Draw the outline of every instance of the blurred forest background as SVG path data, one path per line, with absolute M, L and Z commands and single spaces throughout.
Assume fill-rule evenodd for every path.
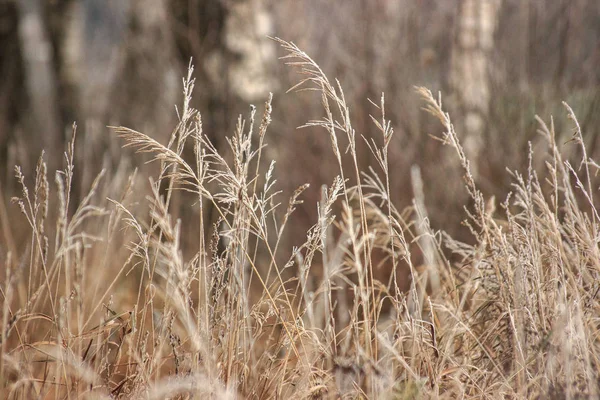
M 460 234 L 464 203 L 468 197 L 458 178 L 462 173 L 452 151 L 429 137 L 440 132 L 440 126 L 421 110 L 421 101 L 412 87 L 421 85 L 442 93 L 470 158 L 474 161 L 477 181 L 487 195 L 506 193 L 511 179 L 506 169 L 522 168 L 528 164 L 528 146 L 546 146 L 537 134 L 536 113 L 545 119 L 554 114 L 562 150 L 577 152 L 576 146 L 565 145 L 570 138 L 561 101 L 566 100 L 578 114 L 591 157 L 597 156 L 600 125 L 600 3 L 596 0 L 339 0 L 0 0 L 0 187 L 10 218 L 17 218 L 18 208 L 7 203 L 19 188 L 14 177 L 14 165 L 22 165 L 26 176 L 32 173 L 43 148 L 51 171 L 63 165 L 62 153 L 77 121 L 76 182 L 80 197 L 103 167 L 111 177 L 140 165 L 143 159 L 121 148 L 122 143 L 110 133 L 107 124 L 128 126 L 166 143 L 177 121 L 174 105 L 182 103 L 182 80 L 191 59 L 195 66 L 196 88 L 193 105 L 202 112 L 204 131 L 219 148 L 226 149 L 225 136 L 232 134 L 239 114 L 248 117 L 251 103 L 260 107 L 273 91 L 273 121 L 269 135 L 266 162 L 275 159 L 281 177 L 277 185 L 288 194 L 305 182 L 311 183 L 288 238 L 291 243 L 304 240 L 308 228 L 315 222 L 321 184 L 330 183 L 338 166 L 325 133 L 313 128 L 296 128 L 323 115 L 318 96 L 311 92 L 285 93 L 302 78 L 277 58 L 283 54 L 269 35 L 294 42 L 317 62 L 328 76 L 339 79 L 352 110 L 357 134 L 371 137 L 377 132 L 368 115 L 380 115 L 376 107 L 385 91 L 386 116 L 392 121 L 396 133 L 389 149 L 395 197 L 404 202 L 396 207 L 410 206 L 413 196 L 410 179 L 410 166 L 420 166 L 424 182 L 425 199 L 434 227 Z M 364 169 L 377 164 L 365 145 L 360 155 Z M 181 201 L 181 212 L 191 208 Z

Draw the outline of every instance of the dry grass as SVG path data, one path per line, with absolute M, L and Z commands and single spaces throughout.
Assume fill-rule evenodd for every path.
M 31 192 L 18 167 L 16 172 L 23 194 L 15 200 L 31 233 L 28 245 L 9 244 L 2 287 L 2 328 L 0 358 L 0 386 L 6 398 L 316 398 L 599 398 L 600 260 L 598 238 L 600 218 L 595 207 L 596 165 L 588 156 L 574 111 L 564 104 L 574 124 L 573 141 L 580 146 L 581 164 L 574 166 L 562 157 L 555 140 L 554 124 L 539 120 L 540 132 L 548 141 L 547 168 L 545 181 L 532 169 L 512 172 L 513 190 L 500 205 L 480 192 L 451 121 L 440 99 L 424 88 L 418 88 L 428 111 L 441 121 L 444 132 L 439 139 L 456 150 L 470 198 L 465 223 L 474 235 L 472 243 L 461 243 L 429 225 L 419 170 L 390 172 L 387 147 L 394 138 L 392 124 L 386 117 L 384 96 L 372 121 L 376 136 L 361 136 L 355 131 L 340 83 L 329 81 L 316 63 L 294 45 L 280 40 L 288 63 L 300 69 L 303 79 L 294 89 L 316 91 L 321 97 L 325 117 L 305 124 L 320 127 L 328 134 L 340 170 L 330 186 L 323 187 L 317 218 L 301 246 L 287 250 L 279 245 L 307 186 L 300 186 L 289 199 L 283 200 L 274 177 L 286 178 L 262 158 L 271 117 L 271 98 L 266 102 L 261 119 L 253 108 L 247 121 L 240 117 L 235 135 L 228 139 L 230 157 L 220 153 L 203 133 L 200 113 L 189 106 L 194 84 L 191 70 L 184 82 L 184 104 L 178 111 L 178 124 L 166 146 L 131 128 L 112 128 L 132 149 L 149 155 L 161 171 L 148 181 L 118 173 L 109 184 L 101 173 L 79 205 L 70 205 L 75 134 L 65 155 L 66 167 L 52 178 L 41 156 Z M 411 209 L 396 210 L 390 184 L 396 174 L 411 173 L 415 198 Z M 174 219 L 171 203 L 183 192 L 188 192 L 198 219 Z M 190 256 L 183 250 L 181 233 L 187 224 L 196 228 L 196 247 Z M 377 161 L 376 167 L 362 170 L 356 154 L 359 145 L 369 149 Z M 213 228 L 205 220 L 204 208 L 212 206 L 220 218 Z M 409 270 L 410 288 L 401 291 L 399 271 Z M 12 238 L 6 211 L 2 213 L 5 238 Z M 140 184 L 150 188 L 145 199 L 139 195 Z M 413 265 L 416 258 L 425 259 L 425 265 Z M 193 151 L 193 160 L 188 160 L 186 146 Z M 389 273 L 381 280 L 381 269 Z

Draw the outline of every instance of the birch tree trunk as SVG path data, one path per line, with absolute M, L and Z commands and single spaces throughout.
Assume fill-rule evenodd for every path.
M 464 132 L 463 146 L 467 156 L 472 162 L 473 172 L 477 175 L 477 160 L 484 144 L 484 132 L 490 106 L 491 96 L 489 81 L 489 73 L 492 66 L 490 58 L 494 45 L 494 35 L 500 7 L 500 0 L 462 0 L 459 13 L 457 37 L 452 59 L 451 84 L 458 98 L 462 116 L 461 126 Z
M 276 45 L 267 37 L 273 34 L 273 23 L 271 14 L 262 0 L 238 0 L 227 3 L 224 15 L 224 22 L 221 39 L 222 47 L 213 52 L 209 57 L 205 66 L 209 76 L 215 86 L 219 87 L 238 100 L 249 103 L 265 100 L 269 92 L 276 88 L 276 82 L 274 78 L 273 71 L 276 60 Z
M 62 127 L 60 121 L 55 71 L 53 65 L 53 51 L 43 13 L 42 3 L 38 0 L 21 0 L 17 2 L 19 14 L 19 39 L 21 44 L 22 56 L 24 61 L 26 90 L 30 101 L 30 110 L 32 118 L 33 132 L 42 136 L 41 145 L 49 152 L 53 154 L 62 148 Z

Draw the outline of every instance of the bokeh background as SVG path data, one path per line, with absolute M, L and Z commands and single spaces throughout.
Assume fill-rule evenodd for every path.
M 578 115 L 591 158 L 599 152 L 600 114 L 600 3 L 596 0 L 302 0 L 0 0 L 0 185 L 7 210 L 4 226 L 17 219 L 18 207 L 7 203 L 20 189 L 14 178 L 14 165 L 21 165 L 26 175 L 33 173 L 42 148 L 51 171 L 64 164 L 62 153 L 77 121 L 76 177 L 73 205 L 103 167 L 109 177 L 144 166 L 142 158 L 127 151 L 106 126 L 122 125 L 141 131 L 165 143 L 176 123 L 175 105 L 182 103 L 182 79 L 192 61 L 196 83 L 193 104 L 202 112 L 204 132 L 227 154 L 226 136 L 232 134 L 239 115 L 248 116 L 251 104 L 260 107 L 273 92 L 273 123 L 269 132 L 266 162 L 277 160 L 278 187 L 288 194 L 303 183 L 311 183 L 286 240 L 291 244 L 304 241 L 307 229 L 315 222 L 321 184 L 330 183 L 338 168 L 326 132 L 311 128 L 297 129 L 308 121 L 324 116 L 318 95 L 311 92 L 285 92 L 303 78 L 278 58 L 285 54 L 269 36 L 294 42 L 317 62 L 330 79 L 338 79 L 350 104 L 357 133 L 368 138 L 378 136 L 369 115 L 379 116 L 380 95 L 385 92 L 385 112 L 396 132 L 389 148 L 393 191 L 399 210 L 413 201 L 409 169 L 419 165 L 424 181 L 425 201 L 434 227 L 468 238 L 459 222 L 465 217 L 462 206 L 468 199 L 454 152 L 430 137 L 440 135 L 440 124 L 421 110 L 422 102 L 413 87 L 424 86 L 441 93 L 474 168 L 477 182 L 486 195 L 504 197 L 510 188 L 510 170 L 528 166 L 528 149 L 547 145 L 538 135 L 535 115 L 554 118 L 561 150 L 576 157 L 577 147 L 569 143 L 571 133 L 561 101 L 567 101 Z M 364 170 L 377 164 L 365 145 L 359 152 Z M 193 212 L 192 207 L 180 201 L 181 213 Z M 18 229 L 11 227 L 11 236 L 18 236 Z

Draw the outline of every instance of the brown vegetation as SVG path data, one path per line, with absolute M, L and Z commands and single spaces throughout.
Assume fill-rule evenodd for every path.
M 391 170 L 389 148 L 395 137 L 382 95 L 371 118 L 372 136 L 358 134 L 341 85 L 328 79 L 319 66 L 293 43 L 278 41 L 285 51 L 284 59 L 303 75 L 294 89 L 316 91 L 323 107 L 322 117 L 305 123 L 326 135 L 336 168 L 332 182 L 321 188 L 316 216 L 301 245 L 287 246 L 284 232 L 299 219 L 295 212 L 303 198 L 304 184 L 284 199 L 277 180 L 286 180 L 286 172 L 265 161 L 270 126 L 275 114 L 270 96 L 259 115 L 254 107 L 227 140 L 228 149 L 219 148 L 204 134 L 201 115 L 190 103 L 194 85 L 192 69 L 184 82 L 184 101 L 177 114 L 178 124 L 165 144 L 128 127 L 112 128 L 126 146 L 147 156 L 160 168 L 149 178 L 119 172 L 98 175 L 78 204 L 70 204 L 75 165 L 75 127 L 66 153 L 64 169 L 53 175 L 45 160 L 58 154 L 41 155 L 32 182 L 15 168 L 22 194 L 13 200 L 31 234 L 28 242 L 19 242 L 17 219 L 0 208 L 7 251 L 3 284 L 0 359 L 0 387 L 8 398 L 350 398 L 597 398 L 599 394 L 600 344 L 598 319 L 600 303 L 599 217 L 595 201 L 597 164 L 588 156 L 579 122 L 567 103 L 564 109 L 573 126 L 572 146 L 578 146 L 580 158 L 577 164 L 561 155 L 553 120 L 537 120 L 547 151 L 529 152 L 530 168 L 511 172 L 512 190 L 501 197 L 485 196 L 474 179 L 468 159 L 441 99 L 424 88 L 416 89 L 427 109 L 443 125 L 440 140 L 451 148 L 463 172 L 468 201 L 462 216 L 471 235 L 468 244 L 430 226 L 420 170 Z M 413 204 L 398 210 L 391 183 L 400 174 L 410 176 Z M 178 219 L 174 202 L 187 202 L 194 207 Z M 366 150 L 376 163 L 366 169 L 358 158 Z M 215 225 L 210 228 L 203 210 L 213 208 Z M 537 158 L 545 164 L 545 172 L 533 169 Z

